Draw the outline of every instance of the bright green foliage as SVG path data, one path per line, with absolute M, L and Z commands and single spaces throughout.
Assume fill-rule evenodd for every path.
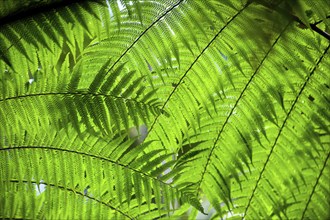
M 157 0 L 26 1 L 0 1 L 0 218 L 49 219 L 194 219 L 198 218 L 293 219 L 330 219 L 330 111 L 330 51 L 330 4 L 328 0 L 307 1 L 303 0 Z

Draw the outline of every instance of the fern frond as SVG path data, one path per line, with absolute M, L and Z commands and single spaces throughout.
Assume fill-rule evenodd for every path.
M 25 186 L 32 188 L 16 205 L 20 206 L 13 215 L 20 215 L 19 211 L 21 207 L 38 201 L 39 196 L 32 184 L 37 184 L 41 183 L 46 188 L 44 193 L 51 193 L 57 196 L 57 201 L 46 203 L 42 210 L 47 210 L 46 215 L 50 217 L 55 213 L 50 210 L 59 211 L 62 204 L 56 202 L 66 198 L 67 205 L 71 207 L 81 207 L 67 214 L 59 212 L 56 215 L 69 217 L 79 216 L 82 206 L 87 202 L 93 207 L 92 216 L 99 217 L 106 214 L 103 209 L 110 208 L 108 214 L 115 217 L 119 216 L 131 218 L 142 213 L 135 213 L 134 206 L 137 205 L 142 209 L 146 206 L 151 209 L 153 204 L 152 200 L 155 194 L 155 190 L 159 190 L 157 193 L 162 196 L 165 192 L 177 195 L 169 185 L 159 180 L 156 175 L 147 174 L 150 169 L 135 167 L 111 160 L 99 155 L 70 150 L 70 148 L 58 148 L 43 146 L 21 146 L 0 149 L 3 159 L 1 164 L 8 168 L 2 175 L 7 178 L 2 180 L 3 188 L 6 189 L 15 185 L 22 189 L 17 192 L 18 193 L 25 190 Z M 11 161 L 15 161 L 18 157 L 25 160 L 27 165 L 22 167 L 19 163 L 16 168 L 11 166 Z M 62 157 L 54 164 L 51 162 L 53 157 Z M 2 216 L 9 216 L 6 209 L 1 212 Z M 31 213 L 23 213 L 22 217 L 34 216 Z M 93 171 L 95 166 L 99 167 L 99 171 Z M 163 204 L 160 200 L 158 205 L 162 208 Z M 72 174 L 71 178 L 67 179 L 67 174 Z M 30 205 L 27 211 L 34 210 Z M 10 203 L 5 202 L 4 207 L 7 207 Z M 29 197 L 29 193 L 37 196 Z M 67 193 L 73 193 L 69 198 Z M 18 180 L 14 178 L 16 172 Z M 169 206 L 168 201 L 164 205 Z M 77 161 L 73 163 L 68 163 L 71 161 Z M 152 180 L 153 185 L 149 184 Z
M 329 23 L 330 9 L 328 1 L 306 1 L 226 0 L 220 2 L 216 0 L 176 0 L 142 1 L 138 0 L 66 1 L 38 3 L 24 1 L 0 4 L 0 218 L 105 219 L 136 219 L 181 218 L 194 219 L 208 213 L 210 219 L 243 217 L 249 219 L 288 218 L 329 218 L 329 146 L 330 130 L 328 70 L 330 66 L 329 57 Z

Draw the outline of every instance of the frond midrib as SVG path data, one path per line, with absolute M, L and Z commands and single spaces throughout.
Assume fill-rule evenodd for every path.
M 276 45 L 276 44 L 281 37 L 285 30 L 290 26 L 291 22 L 289 22 L 275 40 L 263 58 L 260 62 L 260 63 L 240 93 L 234 105 L 226 118 L 224 123 L 219 131 L 217 136 L 211 149 L 206 161 L 206 164 L 202 173 L 201 178 L 198 184 L 198 189 L 201 189 L 201 185 L 204 179 L 207 170 L 210 163 L 211 159 L 212 156 L 217 143 L 220 139 L 222 134 L 232 115 L 238 104 L 243 96 L 243 95 L 259 71 L 262 66 L 269 56 L 269 55 Z
M 85 197 L 103 205 L 113 210 L 130 219 L 135 219 L 132 217 L 128 215 L 130 214 L 128 214 L 113 206 L 112 206 L 108 203 L 102 201 L 98 199 L 88 195 L 76 190 L 63 186 L 58 184 L 48 183 L 43 181 L 42 183 L 32 180 L 28 180 L 30 181 L 19 179 L 21 180 L 15 179 L 11 179 L 7 181 L 13 183 L 21 183 L 34 184 L 38 185 L 40 184 L 60 189 L 66 190 L 73 193 L 83 197 Z
M 71 153 L 89 157 L 94 158 L 105 161 L 132 171 L 148 178 L 156 181 L 169 187 L 173 189 L 175 188 L 169 183 L 165 182 L 162 180 L 156 177 L 151 176 L 149 173 L 146 173 L 136 169 L 129 166 L 129 164 L 123 164 L 117 161 L 112 160 L 108 158 L 84 152 L 78 151 L 62 148 L 47 146 L 20 146 L 18 147 L 13 147 L 1 148 L 0 151 L 13 150 L 21 150 L 44 149 Z
M 246 216 L 247 213 L 254 197 L 256 190 L 257 189 L 262 178 L 262 176 L 270 159 L 277 144 L 278 139 L 279 139 L 288 119 L 289 119 L 292 112 L 300 97 L 309 81 L 314 74 L 317 67 L 325 56 L 330 47 L 330 43 L 327 48 L 324 51 L 321 57 L 318 61 L 314 66 L 314 67 L 304 83 L 296 97 L 292 104 L 290 109 L 287 114 L 283 122 L 282 126 L 281 126 L 272 146 L 270 151 L 260 173 L 253 190 L 245 210 L 243 216 Z
M 306 203 L 306 205 L 303 211 L 301 219 L 305 219 L 305 216 L 309 205 L 315 192 L 315 191 L 320 179 L 322 176 L 330 157 L 330 152 L 329 152 L 323 164 L 323 167 L 322 167 L 313 187 L 308 199 Z
M 34 97 L 51 96 L 84 96 L 103 97 L 111 97 L 115 99 L 122 99 L 126 101 L 131 101 L 136 103 L 145 105 L 150 107 L 151 108 L 156 108 L 148 103 L 145 103 L 133 98 L 127 98 L 110 94 L 94 93 L 86 92 L 80 91 L 82 92 L 53 92 L 41 93 L 37 93 L 27 94 L 9 97 L 2 99 L 0 99 L 0 103 L 3 102 L 10 100 L 13 100 L 22 99 Z M 162 109 L 157 107 L 156 107 L 158 109 Z
M 175 8 L 179 6 L 184 0 L 178 0 L 178 2 L 173 5 L 168 9 L 154 21 L 133 41 L 126 49 L 117 59 L 111 66 L 108 70 L 106 74 L 108 74 L 121 60 L 140 40 L 147 32 L 163 18 Z
M 229 25 L 240 13 L 250 5 L 250 2 L 243 7 L 226 23 L 219 31 L 209 42 L 203 49 L 196 57 L 185 72 L 180 78 L 176 84 L 175 82 L 175 85 L 171 92 L 166 99 L 161 109 L 163 111 L 170 100 L 171 98 L 177 90 L 187 76 L 190 71 L 195 64 L 196 64 L 199 59 L 204 53 L 212 44 L 219 36 L 222 32 L 224 30 L 228 27 L 228 23 Z M 158 114 L 155 118 L 150 128 L 149 134 L 152 131 L 156 123 L 161 114 Z

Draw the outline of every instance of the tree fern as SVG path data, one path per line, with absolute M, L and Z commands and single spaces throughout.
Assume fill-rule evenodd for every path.
M 329 154 L 330 133 L 329 128 L 329 26 L 330 6 L 327 1 L 294 1 L 172 0 L 147 1 L 133 0 L 59 1 L 5 1 L 0 4 L 0 193 L 0 218 L 49 219 L 167 219 L 234 218 L 257 219 L 279 218 L 292 219 L 326 219 L 330 217 Z

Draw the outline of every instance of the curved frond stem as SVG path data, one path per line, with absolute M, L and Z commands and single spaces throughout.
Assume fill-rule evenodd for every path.
M 126 217 L 130 219 L 135 219 L 122 211 L 98 199 L 88 195 L 76 190 L 59 185 L 54 184 L 50 183 L 42 182 L 42 183 L 31 180 L 32 181 L 20 180 L 9 180 L 9 182 L 16 183 L 24 183 L 31 184 L 29 183 L 36 184 L 41 184 L 47 186 L 69 191 L 80 196 L 85 197 L 103 205 L 104 205 L 117 212 Z
M 100 97 L 98 96 L 105 97 L 111 97 L 117 99 L 122 99 L 128 101 L 132 101 L 139 104 L 144 104 L 150 107 L 151 107 L 149 104 L 145 103 L 143 103 L 135 99 L 120 97 L 121 96 L 116 96 L 109 94 L 96 93 L 84 92 L 50 92 L 48 93 L 44 93 L 28 94 L 11 97 L 3 98 L 5 99 L 0 99 L 0 102 L 11 100 L 23 99 L 26 98 L 31 97 L 50 96 L 67 96 L 74 95 L 87 96 L 91 96 Z
M 161 109 L 163 111 L 165 107 L 170 100 L 171 98 L 177 90 L 178 88 L 186 77 L 187 75 L 195 64 L 196 64 L 199 59 L 204 53 L 212 44 L 218 37 L 227 27 L 239 14 L 248 7 L 250 3 L 247 3 L 244 7 L 237 12 L 219 31 L 210 41 L 203 49 L 199 54 L 194 60 L 185 72 L 181 77 L 177 83 L 175 83 L 175 85 L 173 89 L 165 101 Z M 158 114 L 155 118 L 152 124 L 148 133 L 149 134 L 150 134 L 159 117 L 162 114 Z
M 11 149 L 18 150 L 22 150 L 26 149 L 30 150 L 37 149 L 44 149 L 71 153 L 93 158 L 109 162 L 110 163 L 117 165 L 124 168 L 140 174 L 153 180 L 155 180 L 170 187 L 170 188 L 174 188 L 172 185 L 148 174 L 133 168 L 127 165 L 120 163 L 117 161 L 112 160 L 108 158 L 83 152 L 66 149 L 53 147 L 43 146 L 22 146 L 18 147 L 2 148 L 1 147 L 0 151 L 5 150 L 13 150 Z
M 106 74 L 107 74 L 113 69 L 116 64 L 120 62 L 120 61 L 134 46 L 137 42 L 139 42 L 142 37 L 156 24 L 169 13 L 175 8 L 180 5 L 183 1 L 184 0 L 179 0 L 178 2 L 173 5 L 168 9 L 146 28 L 132 43 L 131 45 L 126 48 L 126 49 L 120 56 L 111 66 L 108 70 Z
M 291 106 L 291 107 L 286 116 L 281 126 L 273 144 L 269 153 L 262 169 L 260 173 L 254 188 L 250 197 L 247 205 L 243 214 L 243 218 L 245 217 L 248 211 L 254 197 L 255 193 L 262 178 L 264 172 L 272 155 L 283 130 L 295 106 L 304 90 L 310 79 L 313 76 L 316 69 L 319 64 L 322 60 L 329 49 L 330 47 L 330 43 L 327 48 L 325 50 L 323 54 L 316 64 L 312 70 L 310 74 L 301 88 L 294 101 Z
M 330 152 L 329 152 L 326 159 L 325 159 L 322 169 L 320 171 L 319 176 L 318 176 L 316 181 L 314 185 L 310 195 L 307 202 L 301 218 L 301 219 L 305 219 L 305 214 L 307 210 L 313 196 L 316 188 L 322 175 L 324 170 L 325 170 L 326 165 L 330 157 Z
M 201 187 L 201 183 L 202 183 L 207 170 L 211 160 L 211 158 L 215 149 L 217 143 L 221 137 L 222 134 L 225 128 L 228 124 L 229 120 L 233 114 L 233 113 L 244 94 L 247 89 L 259 71 L 262 66 L 269 56 L 270 52 L 271 52 L 282 35 L 292 22 L 289 22 L 275 40 L 263 58 L 253 74 L 252 75 L 241 92 L 235 103 L 222 126 L 217 136 L 211 149 L 207 159 L 206 164 L 202 173 L 201 179 L 200 180 L 198 186 L 199 190 Z

